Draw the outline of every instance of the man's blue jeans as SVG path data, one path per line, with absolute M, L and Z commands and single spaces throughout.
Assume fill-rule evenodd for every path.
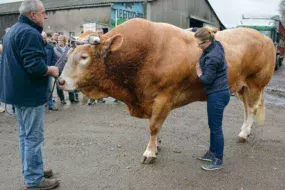
M 44 105 L 33 107 L 15 106 L 15 107 L 17 122 L 18 120 L 19 143 L 20 155 L 22 163 L 22 173 L 25 180 L 26 186 L 34 186 L 39 184 L 43 179 L 43 163 L 41 149 L 44 139 L 44 119 L 45 109 Z
M 223 160 L 224 144 L 224 138 L 222 128 L 222 123 L 224 110 L 227 105 L 229 102 L 230 98 L 230 94 L 229 90 L 222 90 L 224 91 L 215 92 L 208 95 L 207 106 L 208 119 L 208 123 L 210 130 L 210 152 L 214 153 L 216 158 Z

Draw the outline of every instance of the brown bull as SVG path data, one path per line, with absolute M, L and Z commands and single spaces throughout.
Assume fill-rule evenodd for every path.
M 89 32 L 82 34 L 81 40 L 88 40 L 92 44 L 79 45 L 71 55 L 60 79 L 63 90 L 71 90 L 78 89 L 90 98 L 95 99 L 111 96 L 123 102 L 128 106 L 130 114 L 135 117 L 149 119 L 150 140 L 143 155 L 146 162 L 151 162 L 156 156 L 158 143 L 157 136 L 164 121 L 171 110 L 188 104 L 195 101 L 205 101 L 207 97 L 196 75 L 195 66 L 202 52 L 198 47 L 193 33 L 168 24 L 156 23 L 141 19 L 132 19 L 117 27 L 106 34 L 97 36 Z M 254 121 L 254 116 L 258 116 L 256 121 L 263 122 L 265 109 L 264 104 L 263 92 L 274 72 L 275 58 L 274 45 L 269 38 L 252 29 L 239 28 L 216 33 L 216 39 L 223 44 L 228 65 L 230 91 L 236 93 L 243 103 L 245 116 L 243 125 L 238 136 L 241 140 L 245 140 L 250 133 L 251 127 Z

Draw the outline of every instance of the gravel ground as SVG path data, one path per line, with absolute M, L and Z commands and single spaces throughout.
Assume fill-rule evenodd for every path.
M 201 102 L 193 103 L 173 111 L 164 123 L 161 133 L 162 143 L 156 162 L 152 165 L 144 165 L 140 163 L 144 151 L 149 140 L 148 121 L 130 117 L 126 106 L 122 103 L 117 104 L 110 102 L 97 104 L 89 106 L 80 104 L 76 105 L 58 105 L 60 110 L 56 112 L 47 111 L 45 122 L 45 143 L 43 149 L 45 165 L 53 169 L 55 173 L 54 177 L 61 180 L 60 190 L 131 189 L 159 189 L 163 190 L 172 189 L 206 189 L 245 190 L 250 189 L 266 190 L 270 189 L 279 190 L 285 190 L 285 110 L 285 85 L 284 81 L 285 73 L 284 65 L 275 74 L 267 88 L 265 96 L 266 102 L 266 120 L 264 125 L 253 127 L 252 134 L 247 142 L 242 144 L 237 143 L 237 136 L 243 121 L 243 115 L 242 104 L 236 97 L 232 97 L 224 116 L 225 155 L 224 160 L 224 168 L 219 171 L 204 172 L 200 167 L 202 162 L 195 159 L 206 150 L 209 144 L 209 130 L 207 125 L 206 104 Z M 22 188 L 24 183 L 21 174 L 21 168 L 18 147 L 17 130 L 15 117 L 2 113 L 0 117 L 0 190 L 17 190 Z

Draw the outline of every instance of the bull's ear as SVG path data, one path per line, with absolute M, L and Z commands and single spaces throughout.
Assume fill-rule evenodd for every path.
M 111 38 L 107 40 L 107 44 L 104 47 L 105 50 L 108 51 L 114 52 L 114 51 L 118 50 L 121 46 L 123 42 L 123 38 L 122 35 L 118 34 L 120 35 L 116 35 Z

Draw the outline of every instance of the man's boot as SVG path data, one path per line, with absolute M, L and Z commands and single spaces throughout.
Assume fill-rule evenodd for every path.
M 25 190 L 49 190 L 54 188 L 58 186 L 59 186 L 59 181 L 55 179 L 45 179 L 44 177 L 44 179 L 39 185 L 35 186 L 26 187 Z
M 45 169 L 44 172 L 44 178 L 48 178 L 52 177 L 53 173 L 54 172 L 50 169 Z

